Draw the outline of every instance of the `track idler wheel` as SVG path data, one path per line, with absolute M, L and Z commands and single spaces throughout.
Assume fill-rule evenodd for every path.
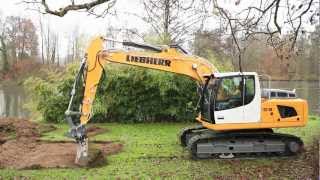
M 197 126 L 190 127 L 186 127 L 181 130 L 178 136 L 178 140 L 180 141 L 180 145 L 183 147 L 187 147 L 188 142 L 186 141 L 188 140 L 187 137 L 189 135 L 195 131 L 203 129 L 206 129 L 201 125 L 195 125 Z
M 303 151 L 303 142 L 291 141 L 290 140 L 287 144 L 287 149 L 288 149 L 290 154 L 297 154 Z

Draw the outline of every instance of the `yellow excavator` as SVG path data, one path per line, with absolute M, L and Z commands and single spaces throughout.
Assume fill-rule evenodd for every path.
M 125 41 L 121 42 L 112 41 L 102 37 L 98 37 L 91 41 L 74 82 L 69 105 L 65 113 L 66 119 L 70 126 L 70 134 L 78 144 L 76 163 L 80 164 L 87 161 L 88 153 L 88 139 L 85 126 L 92 116 L 92 107 L 100 79 L 104 71 L 103 67 L 111 63 L 116 63 L 136 66 L 170 72 L 187 76 L 196 81 L 198 85 L 198 92 L 200 96 L 198 106 L 199 115 L 196 119 L 200 125 L 183 129 L 180 133 L 179 138 L 181 145 L 189 150 L 193 158 L 229 158 L 276 155 L 277 156 L 298 154 L 303 148 L 303 141 L 298 137 L 292 135 L 273 132 L 273 128 L 301 127 L 306 125 L 308 118 L 308 106 L 306 101 L 297 97 L 295 91 L 265 88 L 261 88 L 258 74 L 254 72 L 233 72 L 221 73 L 207 60 L 190 54 L 178 45 L 158 46 Z M 81 96 L 82 102 L 78 105 L 74 99 L 80 87 L 85 89 Z M 115 48 L 114 43 L 122 44 L 122 48 Z

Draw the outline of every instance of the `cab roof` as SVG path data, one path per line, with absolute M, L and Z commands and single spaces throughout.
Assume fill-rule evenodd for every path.
M 255 72 L 226 72 L 224 73 L 213 73 L 213 76 L 216 77 L 227 77 L 232 76 L 247 75 L 252 75 L 257 76 L 257 73 Z

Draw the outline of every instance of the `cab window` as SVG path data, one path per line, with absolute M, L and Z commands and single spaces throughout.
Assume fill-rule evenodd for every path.
M 233 77 L 227 77 L 220 79 L 220 81 L 219 86 L 217 90 L 216 105 L 216 110 L 222 110 L 229 109 L 241 106 L 243 104 L 242 101 L 242 77 L 240 76 L 235 76 Z
M 253 99 L 255 95 L 255 85 L 254 76 L 245 76 L 245 97 L 244 101 L 245 99 L 244 105 L 249 104 Z
M 233 76 L 231 77 L 225 77 L 220 79 L 219 84 L 217 90 L 215 106 L 215 110 L 220 111 L 218 110 L 223 110 L 230 109 L 242 106 L 248 104 L 254 99 L 255 93 L 255 85 L 254 76 Z M 245 88 L 243 86 L 245 83 Z M 244 99 L 243 97 L 244 94 Z

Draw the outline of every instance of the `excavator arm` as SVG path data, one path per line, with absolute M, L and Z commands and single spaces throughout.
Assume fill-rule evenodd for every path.
M 76 139 L 79 145 L 76 162 L 81 161 L 81 158 L 87 156 L 88 152 L 88 140 L 86 135 L 85 124 L 87 124 L 92 115 L 92 107 L 100 79 L 103 73 L 104 67 L 110 63 L 115 63 L 124 64 L 159 70 L 188 76 L 198 82 L 201 87 L 206 83 L 206 76 L 209 76 L 215 72 L 217 72 L 217 70 L 211 63 L 206 60 L 196 56 L 187 55 L 185 51 L 178 46 L 174 46 L 161 48 L 148 45 L 129 42 L 120 42 L 124 45 L 147 50 L 148 51 L 137 51 L 121 49 L 104 49 L 104 45 L 109 42 L 104 37 L 97 37 L 92 41 L 87 50 L 86 56 L 80 65 L 79 72 L 74 83 L 68 108 L 66 112 L 66 119 L 71 127 L 70 132 L 71 136 Z M 75 104 L 76 88 L 77 90 L 82 77 L 85 90 L 82 99 L 82 103 L 80 106 Z M 80 108 L 80 112 L 74 111 L 75 107 Z

